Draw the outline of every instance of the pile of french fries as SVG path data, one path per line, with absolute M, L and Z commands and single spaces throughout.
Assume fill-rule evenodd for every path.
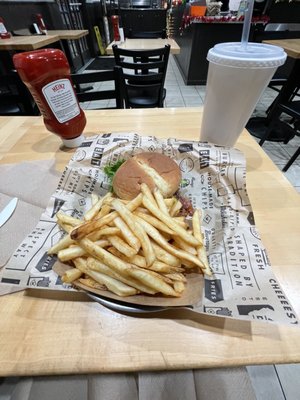
M 121 200 L 108 193 L 101 198 L 93 194 L 91 198 L 92 206 L 85 214 L 83 220 L 72 217 L 61 212 L 57 213 L 57 223 L 67 233 L 61 240 L 48 250 L 48 254 L 57 254 L 59 261 L 73 265 L 62 277 L 63 282 L 69 283 L 77 281 L 88 287 L 104 290 L 108 290 L 121 297 L 130 296 L 140 294 L 180 297 L 185 289 L 187 280 L 186 276 L 190 271 L 212 275 L 208 263 L 202 235 L 200 221 L 201 215 L 199 210 L 195 211 L 191 219 L 191 229 L 183 217 L 178 215 L 182 205 L 175 197 L 164 199 L 160 191 L 156 188 L 152 194 L 147 184 L 141 184 L 141 193 L 137 197 L 130 201 Z

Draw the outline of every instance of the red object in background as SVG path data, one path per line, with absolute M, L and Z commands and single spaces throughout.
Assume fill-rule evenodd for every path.
M 112 28 L 113 26 L 114 41 L 119 42 L 121 38 L 120 39 L 119 24 L 119 17 L 117 15 L 113 15 L 112 17 L 111 15 Z
M 47 34 L 47 29 L 44 22 L 42 15 L 43 14 L 36 14 L 36 16 L 38 27 L 43 34 Z
M 0 17 L 0 37 L 3 39 L 7 39 L 11 37 L 11 35 L 7 30 L 5 26 L 5 25 L 4 21 L 2 17 Z
M 70 79 L 70 68 L 67 60 L 63 52 L 57 49 L 43 49 L 30 52 L 26 52 L 15 54 L 13 58 L 14 65 L 23 82 L 28 88 L 36 102 L 39 109 L 44 118 L 44 122 L 47 129 L 61 137 L 66 147 L 76 147 L 80 145 L 83 139 L 82 133 L 86 124 L 85 114 L 80 107 Z

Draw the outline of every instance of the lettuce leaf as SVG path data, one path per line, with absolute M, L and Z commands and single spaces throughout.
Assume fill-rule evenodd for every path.
M 112 180 L 115 174 L 118 169 L 125 161 L 124 159 L 121 159 L 116 162 L 117 163 L 111 164 L 110 164 L 104 167 L 104 172 L 108 177 L 112 182 Z

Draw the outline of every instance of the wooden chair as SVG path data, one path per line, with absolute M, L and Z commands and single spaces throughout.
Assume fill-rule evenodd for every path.
M 123 83 L 125 103 L 125 108 L 146 108 L 163 107 L 164 100 L 166 95 L 166 90 L 164 86 L 168 62 L 170 50 L 170 44 L 162 48 L 147 50 L 131 50 L 123 49 L 113 44 L 113 48 L 116 64 L 123 68 Z
M 79 102 L 83 102 L 105 100 L 115 100 L 115 106 L 110 107 L 106 107 L 98 104 L 94 107 L 88 107 L 94 109 L 115 108 L 120 109 L 124 108 L 124 103 L 122 89 L 122 69 L 116 65 L 113 70 L 72 74 L 71 78 L 73 82 L 75 91 Z M 111 87 L 101 85 L 100 88 L 93 90 L 84 90 L 81 85 L 84 84 L 93 84 L 95 85 L 101 83 L 107 83 L 111 81 Z

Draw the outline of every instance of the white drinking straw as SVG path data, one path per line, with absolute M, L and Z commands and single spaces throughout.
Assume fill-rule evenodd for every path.
M 249 35 L 251 24 L 253 9 L 254 4 L 254 0 L 248 0 L 247 2 L 247 6 L 245 10 L 243 27 L 241 43 L 243 48 L 246 48 L 249 40 Z

